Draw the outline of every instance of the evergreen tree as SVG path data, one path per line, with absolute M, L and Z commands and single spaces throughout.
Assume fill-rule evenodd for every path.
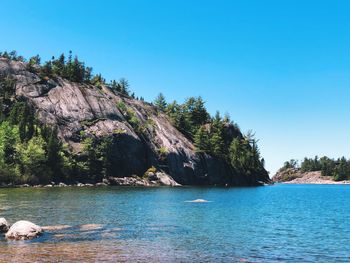
M 119 81 L 119 88 L 121 93 L 125 95 L 129 95 L 129 83 L 125 78 L 121 78 Z
M 161 93 L 160 92 L 154 102 L 154 104 L 160 111 L 165 112 L 167 105 L 167 101 L 166 103 L 165 96 Z
M 211 153 L 215 156 L 223 158 L 225 154 L 224 146 L 224 142 L 219 130 L 210 135 L 210 147 Z
M 194 137 L 194 143 L 197 152 L 202 152 L 209 153 L 210 151 L 210 145 L 208 132 L 205 129 L 203 126 L 199 128 Z

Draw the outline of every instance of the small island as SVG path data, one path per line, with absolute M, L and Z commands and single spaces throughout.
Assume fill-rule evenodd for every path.
M 283 167 L 279 169 L 273 178 L 273 181 L 277 183 L 298 184 L 350 184 L 350 160 L 348 160 L 344 157 L 336 159 L 332 159 L 327 157 L 318 158 L 318 155 L 314 158 L 305 158 L 299 165 L 298 161 L 293 159 L 285 162 Z

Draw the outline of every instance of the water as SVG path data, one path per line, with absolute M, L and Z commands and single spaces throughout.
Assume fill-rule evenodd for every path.
M 245 188 L 74 188 L 28 189 L 0 189 L 0 215 L 12 223 L 21 219 L 29 220 L 42 226 L 51 225 L 71 225 L 71 228 L 46 232 L 43 236 L 31 241 L 8 241 L 0 238 L 0 262 L 50 262 L 57 261 L 78 262 L 113 262 L 117 261 L 140 262 L 311 262 L 350 262 L 350 185 L 277 185 L 273 186 Z M 207 203 L 196 203 L 184 202 L 200 198 L 211 201 Z M 98 224 L 86 228 L 85 224 Z

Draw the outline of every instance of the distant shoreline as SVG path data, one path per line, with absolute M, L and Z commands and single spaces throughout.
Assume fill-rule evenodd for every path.
M 299 174 L 293 179 L 288 181 L 282 180 L 278 177 L 278 176 L 274 178 L 275 183 L 292 184 L 314 184 L 333 185 L 350 184 L 349 180 L 340 181 L 336 181 L 332 178 L 334 177 L 326 176 L 322 176 L 320 171 L 316 171 L 312 172 L 308 172 Z

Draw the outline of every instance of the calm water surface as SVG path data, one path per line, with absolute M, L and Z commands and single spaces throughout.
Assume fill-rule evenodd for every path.
M 119 261 L 138 262 L 311 262 L 350 262 L 350 185 L 276 185 L 275 186 L 244 188 L 70 188 L 34 189 L 0 189 L 0 216 L 13 223 L 17 220 L 26 219 L 43 226 L 51 225 L 71 225 L 66 229 L 46 232 L 43 236 L 31 241 L 7 241 L 0 237 L 0 262 L 112 262 Z M 212 201 L 208 203 L 192 203 L 184 202 L 200 198 Z M 84 224 L 100 224 L 91 228 L 83 228 Z

